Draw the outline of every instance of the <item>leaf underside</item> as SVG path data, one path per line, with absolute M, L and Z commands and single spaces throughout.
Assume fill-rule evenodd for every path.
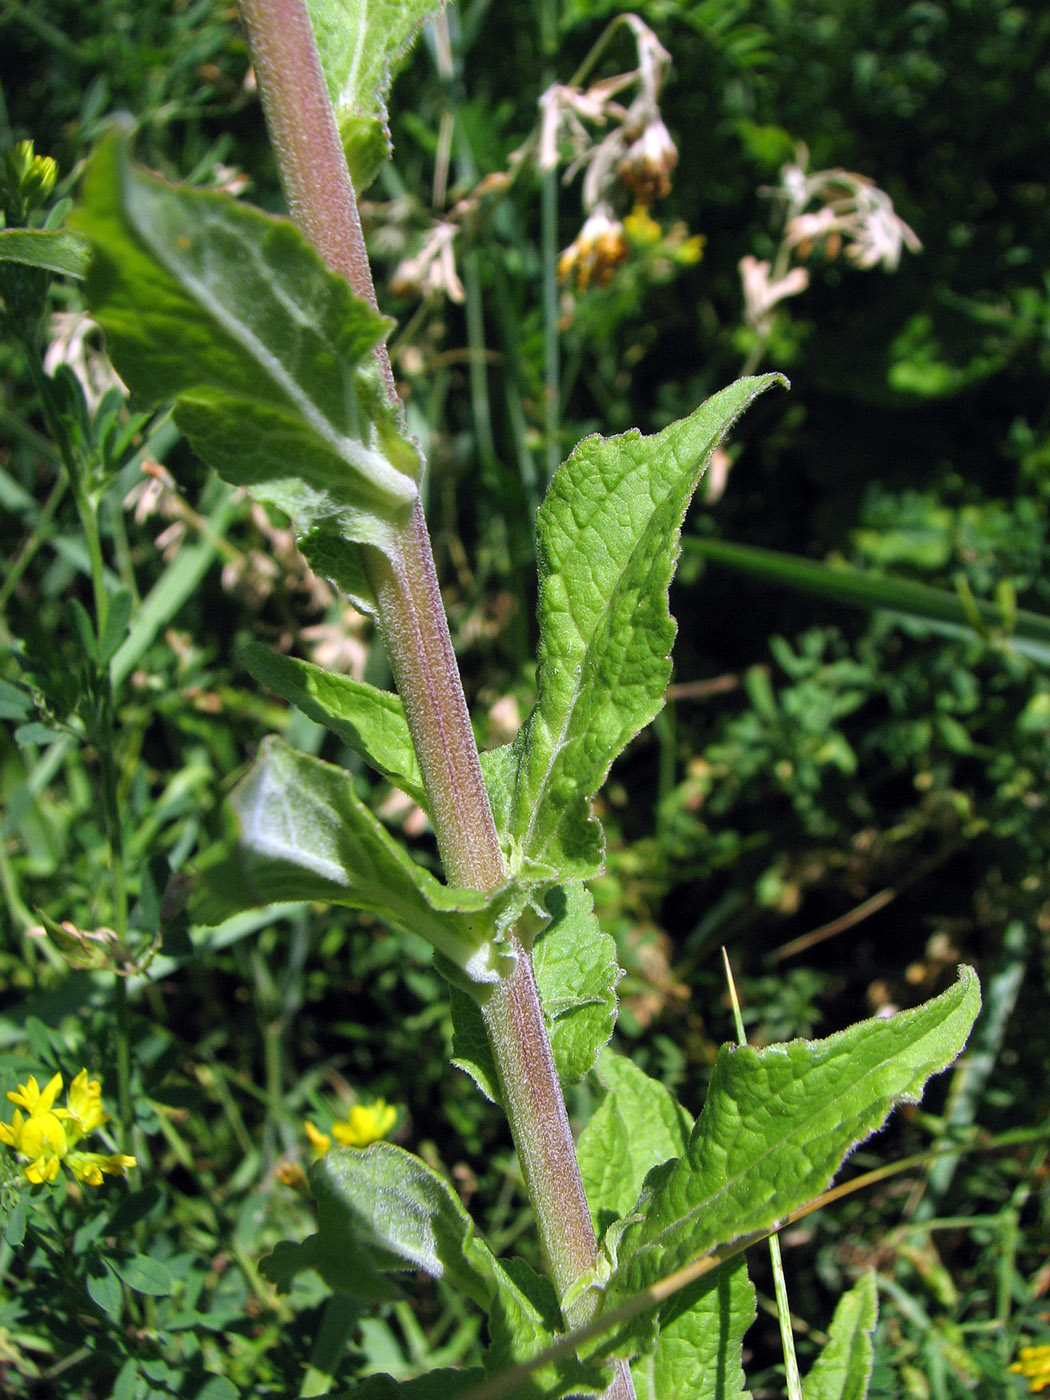
M 93 258 L 86 282 L 87 302 L 106 332 L 109 352 L 120 375 L 143 407 L 175 400 L 174 416 L 200 456 L 228 480 L 293 517 L 306 558 L 363 606 L 374 607 L 359 547 L 390 549 L 392 536 L 408 517 L 417 496 L 421 465 L 417 447 L 402 433 L 396 410 L 385 396 L 371 352 L 392 324 L 355 296 L 343 278 L 331 271 L 290 222 L 264 214 L 223 194 L 168 184 L 130 166 L 124 137 L 116 132 L 101 143 L 88 166 L 82 201 L 70 223 L 92 246 Z

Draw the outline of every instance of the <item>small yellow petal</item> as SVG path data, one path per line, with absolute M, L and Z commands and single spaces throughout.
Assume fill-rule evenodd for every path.
M 332 1134 L 341 1145 L 362 1148 L 385 1137 L 396 1121 L 398 1111 L 380 1098 L 373 1105 L 355 1105 L 350 1108 L 346 1121 L 333 1123 Z
M 319 1131 L 308 1119 L 304 1124 L 305 1131 L 312 1147 L 315 1160 L 327 1153 L 331 1146 L 331 1137 Z

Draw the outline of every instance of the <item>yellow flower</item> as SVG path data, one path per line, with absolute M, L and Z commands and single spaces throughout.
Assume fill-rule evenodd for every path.
M 97 1080 L 89 1080 L 86 1069 L 82 1069 L 72 1082 L 67 1098 L 70 1118 L 79 1126 L 82 1137 L 109 1121 L 109 1115 L 103 1110 L 101 1102 L 101 1083 Z
M 346 1121 L 335 1122 L 332 1127 L 332 1134 L 341 1145 L 362 1148 L 385 1137 L 396 1121 L 397 1110 L 379 1098 L 371 1106 L 355 1105 L 350 1108 Z
M 78 1146 L 82 1139 L 110 1119 L 102 1106 L 100 1081 L 89 1079 L 86 1069 L 82 1069 L 72 1082 L 64 1106 L 55 1107 L 55 1100 L 62 1087 L 62 1075 L 56 1073 L 42 1091 L 33 1075 L 26 1083 L 7 1093 L 8 1100 L 17 1106 L 9 1124 L 0 1122 L 0 1142 L 12 1148 L 26 1163 L 22 1169 L 28 1181 L 37 1184 L 55 1180 L 63 1166 L 71 1171 L 75 1178 L 89 1185 L 100 1185 L 104 1175 L 122 1175 L 135 1164 L 135 1159 L 127 1154 L 105 1154 L 81 1150 Z
M 25 1119 L 20 1110 L 16 1110 L 9 1125 L 0 1123 L 0 1139 L 29 1161 L 23 1170 L 26 1177 L 33 1185 L 56 1179 L 69 1146 L 65 1130 L 57 1114 L 47 1110 L 35 1112 Z
M 1022 1347 L 1019 1352 L 1019 1360 L 1010 1367 L 1011 1372 L 1024 1375 L 1028 1379 L 1030 1392 L 1038 1393 L 1050 1386 L 1050 1345 L 1038 1345 Z
M 31 1115 L 51 1110 L 55 1098 L 62 1087 L 62 1076 L 57 1072 L 41 1092 L 35 1077 L 30 1075 L 25 1085 L 19 1085 L 16 1090 L 7 1092 L 6 1096 L 9 1101 L 18 1106 L 27 1109 Z M 60 1116 L 63 1111 L 59 1109 Z
M 661 225 L 651 216 L 647 205 L 639 202 L 623 221 L 624 229 L 632 243 L 640 247 L 653 246 L 660 241 L 662 234 Z
M 333 1137 L 339 1145 L 361 1149 L 386 1137 L 397 1120 L 397 1110 L 382 1099 L 378 1099 L 371 1105 L 354 1105 L 349 1109 L 346 1119 L 333 1123 L 330 1134 L 321 1132 L 309 1120 L 304 1123 L 305 1131 L 310 1141 L 315 1161 L 325 1155 L 331 1147 Z
M 304 1124 L 305 1130 L 311 1144 L 315 1160 L 325 1155 L 331 1146 L 331 1137 L 327 1134 L 320 1132 L 308 1119 Z

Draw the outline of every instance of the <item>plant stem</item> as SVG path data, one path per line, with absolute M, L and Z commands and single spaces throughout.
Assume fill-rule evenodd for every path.
M 496 889 L 507 879 L 442 603 L 422 509 L 418 500 L 391 553 L 366 550 L 382 631 L 417 753 L 440 851 L 450 883 L 482 890 Z M 294 219 L 328 264 L 345 275 L 356 294 L 376 307 L 376 298 L 353 190 L 303 0 L 239 0 L 282 181 Z M 519 943 L 515 970 L 488 995 L 482 1010 L 499 1070 L 505 1107 L 551 1272 L 561 1295 L 595 1267 L 596 1243 L 529 955 Z M 585 1292 L 566 1310 L 569 1321 L 583 1320 L 597 1310 L 598 1294 Z M 388 394 L 398 403 L 385 344 L 375 352 Z M 633 1394 L 625 1365 L 607 1394 L 625 1400 Z

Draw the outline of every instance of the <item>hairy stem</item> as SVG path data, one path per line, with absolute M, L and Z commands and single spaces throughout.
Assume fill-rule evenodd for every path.
M 417 502 L 390 555 L 368 550 L 369 577 L 377 598 L 380 624 L 415 745 L 443 862 L 451 883 L 483 890 L 495 889 L 507 879 L 447 625 L 422 510 Z M 330 105 L 303 0 L 239 0 L 282 181 L 294 220 L 332 268 L 342 272 L 358 296 L 377 306 L 354 193 Z M 505 1105 L 551 1273 L 562 1295 L 596 1265 L 596 1244 L 528 952 L 519 944 L 515 971 L 490 994 L 482 1010 L 498 1066 Z M 570 1322 L 582 1321 L 596 1308 L 597 1294 L 585 1294 L 566 1310 Z M 384 345 L 376 353 L 390 400 L 398 401 L 388 355 Z M 608 1396 L 626 1400 L 632 1393 L 625 1367 L 621 1367 Z

